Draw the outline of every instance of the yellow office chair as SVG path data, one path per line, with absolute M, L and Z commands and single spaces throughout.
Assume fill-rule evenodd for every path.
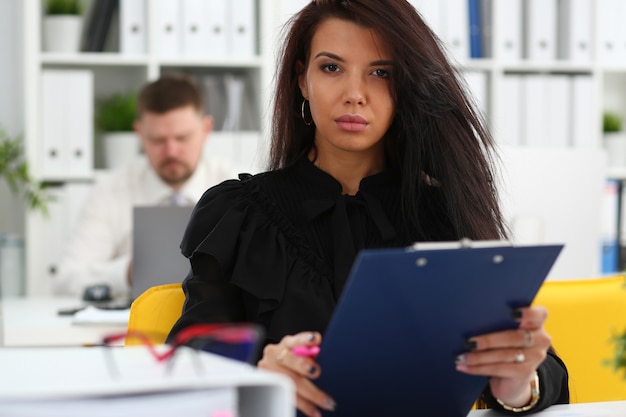
M 134 300 L 131 306 L 128 327 L 128 332 L 138 331 L 148 336 L 153 344 L 160 344 L 164 343 L 169 332 L 177 320 L 181 315 L 185 296 L 180 283 L 176 284 L 169 284 L 152 287 L 147 290 Z M 136 345 L 141 343 L 138 338 L 125 338 L 125 346 Z
M 570 379 L 571 403 L 621 400 L 626 400 L 626 381 L 621 373 L 615 373 L 605 361 L 612 359 L 614 346 L 611 337 L 626 330 L 626 294 L 625 279 L 622 275 L 613 277 L 560 281 L 546 281 L 542 286 L 533 304 L 545 306 L 549 312 L 546 329 L 553 339 L 553 346 L 568 368 Z M 185 297 L 180 284 L 168 284 L 150 288 L 136 299 L 131 306 L 128 331 L 139 331 L 150 336 L 153 343 L 163 343 L 170 330 L 181 314 Z M 140 343 L 136 338 L 129 338 L 124 342 L 126 346 Z
M 626 296 L 625 277 L 619 276 L 589 279 L 544 282 L 533 304 L 545 306 L 548 310 L 548 318 L 544 327 L 552 338 L 553 346 L 568 368 L 570 380 L 570 399 L 571 403 L 626 400 L 626 380 L 622 373 L 615 373 L 612 367 L 604 362 L 613 358 L 614 350 L 613 335 L 622 334 L 626 329 Z

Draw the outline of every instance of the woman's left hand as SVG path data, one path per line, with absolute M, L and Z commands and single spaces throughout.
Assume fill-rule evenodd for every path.
M 517 318 L 520 324 L 518 329 L 502 331 L 473 337 L 468 341 L 468 352 L 457 357 L 457 370 L 468 374 L 490 376 L 489 382 L 492 394 L 506 404 L 513 407 L 520 407 L 528 404 L 531 398 L 531 391 L 530 382 L 534 377 L 535 371 L 544 360 L 551 345 L 551 338 L 544 330 L 543 325 L 547 317 L 547 311 L 544 307 L 534 306 L 516 310 Z

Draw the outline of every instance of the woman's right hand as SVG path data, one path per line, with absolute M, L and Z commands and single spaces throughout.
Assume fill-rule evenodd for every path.
M 287 335 L 277 344 L 267 344 L 263 351 L 263 356 L 258 363 L 258 367 L 263 369 L 282 373 L 290 377 L 295 384 L 296 392 L 296 405 L 299 410 L 310 417 L 322 417 L 318 407 L 327 410 L 333 411 L 335 407 L 335 402 L 330 396 L 316 387 L 312 380 L 319 377 L 321 370 L 314 358 L 298 356 L 291 351 L 297 346 L 319 346 L 321 342 L 321 334 L 317 332 L 303 332 L 295 335 Z

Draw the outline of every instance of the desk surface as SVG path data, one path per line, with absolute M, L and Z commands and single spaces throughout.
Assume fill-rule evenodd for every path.
M 75 307 L 81 305 L 81 301 L 71 298 L 29 297 L 31 298 L 0 298 L 0 346 L 10 346 L 14 347 L 27 346 L 75 346 L 95 344 L 99 343 L 103 336 L 127 330 L 126 326 L 94 325 L 78 325 L 72 324 L 72 316 L 58 316 L 58 309 Z M 626 401 L 617 401 L 553 406 L 542 412 L 532 415 L 539 417 L 621 417 L 626 416 Z M 505 415 L 491 410 L 476 410 L 469 413 L 468 417 L 495 417 Z
M 621 417 L 626 416 L 626 401 L 616 401 L 614 402 L 607 402 L 585 403 L 565 405 L 555 405 L 541 412 L 531 415 L 538 417 Z M 489 417 L 504 416 L 504 414 L 489 410 L 477 410 L 469 412 L 468 417 Z
M 52 297 L 37 297 L 19 298 L 8 297 L 0 299 L 0 329 L 2 334 L 0 338 L 0 346 L 24 347 L 29 346 L 75 346 L 96 344 L 101 342 L 103 336 L 125 331 L 127 326 L 117 325 L 77 325 L 72 323 L 72 316 L 59 316 L 57 310 L 81 306 L 81 301 L 71 297 L 66 298 Z

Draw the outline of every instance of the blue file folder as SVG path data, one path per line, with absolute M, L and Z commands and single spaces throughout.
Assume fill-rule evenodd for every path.
M 335 417 L 360 416 L 430 416 L 465 417 L 487 384 L 487 378 L 463 374 L 455 370 L 455 357 L 464 352 L 465 341 L 472 336 L 517 327 L 511 315 L 513 308 L 530 305 L 564 245 L 522 246 L 503 246 L 416 250 L 411 248 L 363 250 L 358 255 L 343 293 L 325 334 L 318 359 L 322 372 L 316 384 L 338 402 L 336 412 L 324 414 Z
M 483 43 L 482 37 L 483 33 L 483 25 L 488 24 L 488 22 L 481 22 L 481 8 L 483 5 L 480 0 L 469 0 L 468 10 L 469 18 L 469 28 L 470 50 L 470 58 L 484 58 Z

